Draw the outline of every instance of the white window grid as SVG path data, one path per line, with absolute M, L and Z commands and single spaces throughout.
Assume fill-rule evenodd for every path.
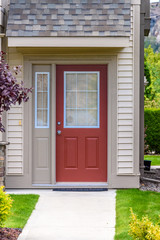
M 50 102 L 49 104 L 50 96 L 50 86 L 49 88 L 50 82 L 50 73 L 48 72 L 36 72 L 35 75 L 35 128 L 49 128 L 49 118 L 50 112 L 49 114 L 50 106 Z M 47 87 L 47 91 L 37 91 L 37 77 L 40 73 L 41 75 L 46 74 L 47 76 L 47 83 L 48 81 Z M 38 123 L 37 118 L 37 114 L 38 110 L 42 110 L 43 113 L 43 110 L 47 111 L 47 125 L 45 126 L 39 126 Z M 42 95 L 42 108 L 38 108 L 37 103 L 37 101 L 38 93 L 42 92 L 41 93 L 47 93 L 47 108 L 43 108 L 43 94 Z M 42 87 L 43 85 L 43 79 L 42 81 Z M 43 117 L 43 114 L 42 115 Z
M 100 126 L 100 72 L 96 71 L 64 71 L 64 128 L 99 128 Z M 87 77 L 87 74 L 97 74 L 97 90 L 78 90 L 78 92 L 97 92 L 97 108 L 66 108 L 66 92 L 77 92 L 77 74 L 86 74 Z M 66 123 L 66 109 L 72 110 L 97 110 L 97 125 L 93 126 L 89 126 L 81 125 L 83 126 L 78 125 L 74 126 L 68 126 Z M 76 74 L 76 90 L 67 90 L 66 87 L 66 75 L 68 74 Z M 77 104 L 77 94 L 76 96 L 76 106 Z M 76 112 L 76 120 L 77 118 L 77 111 Z

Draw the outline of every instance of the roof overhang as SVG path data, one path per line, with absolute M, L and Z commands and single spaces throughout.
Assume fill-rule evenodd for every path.
M 129 47 L 129 37 L 8 37 L 8 47 L 89 47 L 111 47 L 118 48 Z

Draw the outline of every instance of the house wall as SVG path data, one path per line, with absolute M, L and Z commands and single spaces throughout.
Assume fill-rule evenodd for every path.
M 120 52 L 118 54 L 118 71 L 117 98 L 118 102 L 117 109 L 117 156 L 115 156 L 117 159 L 117 172 L 112 171 L 112 177 L 109 186 L 112 187 L 117 187 L 124 188 L 129 186 L 132 187 L 139 187 L 139 103 L 139 63 L 140 37 L 138 33 L 140 32 L 140 2 L 134 0 L 131 10 L 131 29 L 130 46 L 129 48 L 125 48 Z M 111 169 L 116 169 L 113 165 Z
M 88 50 L 74 49 L 59 51 L 59 55 L 53 48 L 47 50 L 39 49 L 39 54 L 37 53 L 36 48 L 9 48 L 8 51 L 9 64 L 12 66 L 19 64 L 25 66 L 26 73 L 31 70 L 31 63 L 49 63 L 53 65 L 57 63 L 61 64 L 70 63 L 85 63 L 98 64 L 105 63 L 109 65 L 109 85 L 108 98 L 109 102 L 108 119 L 108 185 L 110 188 L 137 187 L 139 186 L 139 42 L 140 8 L 139 1 L 134 1 L 131 10 L 131 35 L 129 41 L 129 47 L 117 49 L 116 48 Z M 14 106 L 11 111 L 7 114 L 7 141 L 11 142 L 7 150 L 7 187 L 21 187 L 32 187 L 31 178 L 32 178 L 31 171 L 31 155 L 29 145 L 31 141 L 30 130 L 25 130 L 23 119 L 25 118 L 23 106 Z M 52 187 L 55 183 L 55 174 L 53 168 L 52 170 L 54 175 L 51 183 Z M 30 102 L 25 105 L 25 114 L 31 104 Z M 25 81 L 31 76 L 31 72 L 29 75 L 25 75 Z M 52 167 L 54 167 L 55 159 L 53 155 Z M 23 71 L 21 76 L 19 76 L 19 80 L 23 77 Z M 24 142 L 24 137 L 29 139 Z
M 12 107 L 10 111 L 8 112 L 7 113 L 6 120 L 7 118 L 6 125 L 7 139 L 10 143 L 10 144 L 7 149 L 6 153 L 7 157 L 6 168 L 6 174 L 8 175 L 12 175 L 16 174 L 21 175 L 23 174 L 23 127 L 23 104 L 21 105 L 16 104 L 16 105 Z M 8 49 L 8 56 L 7 56 L 9 64 L 11 67 L 19 65 L 23 65 L 23 58 L 22 54 L 18 53 L 17 53 L 16 49 Z M 22 72 L 16 77 L 19 82 L 23 79 L 23 69 L 22 67 Z

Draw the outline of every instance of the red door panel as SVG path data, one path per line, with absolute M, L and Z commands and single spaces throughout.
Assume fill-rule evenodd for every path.
M 61 132 L 61 134 L 56 136 L 56 182 L 107 182 L 107 65 L 57 65 L 56 72 L 56 78 L 57 82 L 56 87 L 56 92 L 57 96 L 56 99 L 57 103 L 56 116 L 56 130 Z M 98 90 L 92 90 L 94 87 L 94 82 L 90 83 L 93 77 L 91 73 L 95 72 L 99 74 L 99 103 L 98 100 Z M 94 126 L 94 121 L 98 121 L 96 109 L 93 105 L 96 102 L 99 107 L 99 125 Z M 88 73 L 85 85 L 82 78 L 79 82 L 78 78 L 81 78 L 81 72 L 83 78 L 87 72 Z M 66 74 L 73 73 L 72 77 L 64 81 Z M 67 91 L 66 81 L 68 81 L 71 87 Z M 64 111 L 64 107 L 68 105 L 73 107 Z M 83 122 L 88 121 L 88 125 L 82 126 Z M 86 83 L 89 90 L 83 90 Z M 75 73 L 77 73 L 76 84 L 74 79 Z M 80 123 L 74 126 L 74 120 Z M 64 121 L 68 121 L 66 126 Z M 88 106 L 84 109 L 82 106 Z M 81 89 L 79 91 L 77 85 Z M 65 90 L 67 94 L 63 94 Z M 70 115 L 67 115 L 68 111 Z M 73 124 L 71 127 L 70 123 Z

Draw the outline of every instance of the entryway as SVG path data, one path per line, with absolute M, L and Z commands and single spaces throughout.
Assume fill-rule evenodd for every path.
M 53 116 L 52 109 L 53 103 L 52 101 L 55 90 L 52 84 L 53 78 L 50 65 L 33 65 L 33 88 L 34 86 L 32 115 L 33 121 L 32 131 L 33 137 L 33 150 L 32 156 L 33 160 L 32 169 L 32 184 L 51 184 L 52 175 L 54 167 L 56 174 L 56 182 L 107 182 L 107 65 L 56 65 L 56 126 L 51 116 Z M 54 128 L 56 128 L 56 166 L 52 164 L 52 156 L 51 152 L 55 143 L 52 143 Z

